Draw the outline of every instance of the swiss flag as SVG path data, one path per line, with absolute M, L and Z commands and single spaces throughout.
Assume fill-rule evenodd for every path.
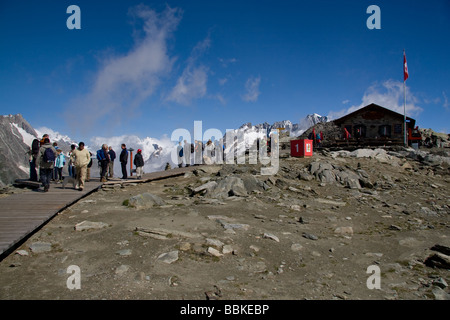
M 404 81 L 406 81 L 409 76 L 407 64 L 406 55 L 404 51 L 404 60 L 403 64 L 404 76 Z

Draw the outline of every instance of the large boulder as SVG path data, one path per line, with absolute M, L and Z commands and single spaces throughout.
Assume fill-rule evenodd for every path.
M 241 176 L 241 178 L 244 184 L 245 188 L 248 193 L 254 192 L 263 191 L 267 190 L 270 187 L 263 182 L 257 179 L 255 176 L 246 174 L 248 175 L 245 175 Z
M 207 195 L 213 198 L 226 198 L 230 196 L 247 196 L 248 194 L 242 179 L 236 176 L 229 176 L 224 179 L 219 181 L 216 187 L 212 190 Z
M 150 193 L 142 193 L 144 194 L 139 194 L 128 199 L 128 201 L 125 201 L 124 204 L 130 207 L 133 207 L 137 209 L 141 209 L 150 208 L 154 206 L 160 206 L 165 205 L 165 201 L 158 196 Z
M 237 174 L 229 175 L 225 177 L 219 176 L 218 180 L 213 180 L 191 189 L 191 196 L 202 195 L 209 198 L 222 199 L 232 196 L 238 196 L 243 197 L 247 196 L 253 192 L 262 192 L 270 188 L 266 183 L 258 179 L 250 173 L 245 173 L 241 174 Z M 225 173 L 222 169 L 219 173 Z

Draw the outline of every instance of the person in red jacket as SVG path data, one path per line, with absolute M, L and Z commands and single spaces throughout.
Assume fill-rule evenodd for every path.
M 133 161 L 135 166 L 136 166 L 136 171 L 137 179 L 142 179 L 144 166 L 144 162 L 141 149 L 138 149 L 134 159 Z
M 349 142 L 350 134 L 347 129 L 348 128 L 344 128 L 344 137 L 347 143 L 347 147 L 349 144 Z

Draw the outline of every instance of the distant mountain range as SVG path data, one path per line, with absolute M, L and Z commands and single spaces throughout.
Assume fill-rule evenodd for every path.
M 283 129 L 287 131 L 291 137 L 296 137 L 301 135 L 305 131 L 312 126 L 318 123 L 323 122 L 327 122 L 328 118 L 325 116 L 321 116 L 317 114 L 310 114 L 304 118 L 297 124 L 293 124 L 291 121 L 287 120 L 275 122 L 271 125 L 266 122 L 252 126 L 251 123 L 246 123 L 241 126 L 238 130 L 246 130 L 261 131 L 265 130 L 269 132 L 276 129 Z
M 20 114 L 0 116 L 0 187 L 12 183 L 17 179 L 25 179 L 29 177 L 29 157 L 27 153 L 34 138 L 41 138 L 44 133 L 49 134 L 51 142 L 57 142 L 58 146 L 67 154 L 70 149 L 70 145 L 78 143 L 68 136 L 55 131 L 47 127 L 33 128 Z M 121 144 L 125 143 L 128 148 L 133 148 L 135 153 L 137 149 L 141 149 L 145 161 L 144 172 L 150 172 L 164 170 L 166 163 L 171 163 L 172 167 L 176 165 L 171 160 L 171 152 L 178 145 L 167 137 L 159 139 L 149 137 L 143 138 L 134 135 L 130 136 L 125 135 L 114 137 L 92 137 L 89 143 L 85 142 L 88 149 L 95 155 L 102 144 L 107 144 L 115 150 L 118 158 L 121 150 Z M 253 125 L 247 122 L 233 132 L 242 134 L 246 138 L 241 147 L 246 148 L 258 138 L 274 129 L 283 128 L 292 137 L 298 137 L 306 130 L 317 123 L 329 121 L 326 117 L 315 114 L 309 114 L 297 124 L 293 124 L 290 120 L 279 121 L 272 124 L 266 123 Z M 117 158 L 115 162 L 115 176 L 121 177 L 120 164 Z M 98 175 L 98 168 L 94 165 L 91 170 L 93 176 Z

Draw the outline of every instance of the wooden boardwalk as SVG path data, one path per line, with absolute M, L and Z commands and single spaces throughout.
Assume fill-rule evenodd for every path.
M 99 189 L 102 185 L 99 178 L 91 178 L 90 182 L 86 182 L 84 190 L 80 191 L 74 189 L 72 184 L 67 184 L 64 190 L 61 184 L 52 183 L 48 192 L 34 190 L 8 196 L 0 199 L 0 261 L 8 255 L 25 241 L 33 234 L 40 229 L 61 211 L 93 192 Z M 190 166 L 192 167 L 177 168 L 170 170 L 159 172 L 144 174 L 143 179 L 139 180 L 134 176 L 126 180 L 116 179 L 108 181 L 104 184 L 127 183 L 142 183 L 182 175 L 188 171 L 192 171 L 201 167 L 197 166 Z

